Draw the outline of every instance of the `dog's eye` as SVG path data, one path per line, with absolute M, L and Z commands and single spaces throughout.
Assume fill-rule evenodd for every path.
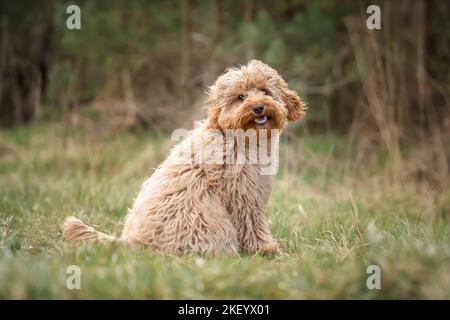
M 238 99 L 242 101 L 245 100 L 246 96 L 243 94 L 242 94 L 238 96 Z
M 269 92 L 265 89 L 263 89 L 261 90 L 264 95 L 269 95 Z

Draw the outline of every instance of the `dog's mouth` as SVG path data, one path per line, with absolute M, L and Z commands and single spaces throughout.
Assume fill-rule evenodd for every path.
M 254 123 L 258 125 L 263 125 L 267 123 L 270 119 L 271 118 L 266 115 L 262 115 L 264 116 L 260 116 L 254 119 Z

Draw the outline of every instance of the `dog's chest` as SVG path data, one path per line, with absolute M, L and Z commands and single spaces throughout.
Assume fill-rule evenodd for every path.
M 225 201 L 227 202 L 227 207 L 243 206 L 248 205 L 256 205 L 264 207 L 270 195 L 271 183 L 271 176 L 261 174 L 260 166 L 247 164 L 245 165 L 227 165 L 223 177 L 223 182 L 220 186 L 221 192 Z

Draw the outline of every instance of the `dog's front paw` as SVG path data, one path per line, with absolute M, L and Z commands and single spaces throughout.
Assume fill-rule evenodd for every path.
M 280 247 L 278 243 L 275 241 L 271 241 L 273 242 L 263 243 L 258 251 L 258 252 L 265 255 L 272 255 L 277 253 L 280 251 Z

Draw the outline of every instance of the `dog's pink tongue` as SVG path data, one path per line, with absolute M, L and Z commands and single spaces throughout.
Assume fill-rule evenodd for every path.
M 254 121 L 255 123 L 259 125 L 263 125 L 263 124 L 267 123 L 267 116 L 263 116 L 256 118 Z

